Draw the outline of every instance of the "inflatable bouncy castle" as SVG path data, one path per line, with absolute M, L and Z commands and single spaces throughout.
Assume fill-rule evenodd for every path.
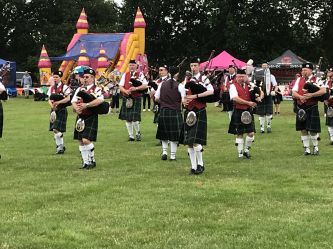
M 59 70 L 63 72 L 62 80 L 66 83 L 75 66 L 90 66 L 98 72 L 97 78 L 102 77 L 100 76 L 108 77 L 109 73 L 114 70 L 124 73 L 127 69 L 128 63 L 132 58 L 138 61 L 139 67 L 140 70 L 146 72 L 148 69 L 148 62 L 145 53 L 145 32 L 146 24 L 143 15 L 138 7 L 136 14 L 133 32 L 125 33 L 89 33 L 89 26 L 87 16 L 83 8 L 76 25 L 77 31 L 70 42 L 64 55 L 56 57 L 49 57 L 46 50 L 45 46 L 43 45 L 38 65 L 40 74 L 40 83 L 45 84 L 50 76 L 51 72 L 51 61 L 62 61 Z

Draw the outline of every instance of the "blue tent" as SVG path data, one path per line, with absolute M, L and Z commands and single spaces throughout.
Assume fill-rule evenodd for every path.
M 3 81 L 3 85 L 4 84 L 6 88 L 11 87 L 16 87 L 16 62 L 9 61 L 10 63 L 10 72 L 9 77 L 6 77 L 6 80 Z M 0 58 L 0 68 L 2 68 L 8 60 L 5 60 Z

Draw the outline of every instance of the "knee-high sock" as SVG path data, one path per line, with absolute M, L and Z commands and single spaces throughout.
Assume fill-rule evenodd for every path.
M 271 127 L 271 125 L 272 115 L 266 115 L 266 117 L 267 127 Z
M 163 154 L 167 155 L 168 143 L 168 141 L 166 140 L 162 140 L 162 154 L 165 155 Z
M 245 141 L 245 151 L 248 151 L 251 147 L 254 140 L 254 136 L 252 137 L 246 136 Z
M 303 135 L 302 134 L 301 139 L 303 143 L 303 145 L 305 148 L 309 148 L 310 146 L 310 140 L 309 135 Z
M 328 126 L 328 130 L 330 138 L 330 141 L 333 142 L 333 127 L 332 126 Z
M 203 162 L 202 151 L 202 146 L 203 145 L 199 144 L 193 147 L 194 149 L 197 161 L 197 164 L 203 166 Z
M 170 159 L 176 159 L 177 146 L 177 142 L 170 141 L 171 153 Z
M 259 116 L 260 128 L 262 130 L 264 130 L 265 124 L 265 117 L 263 116 Z
M 89 151 L 87 150 L 85 145 L 83 145 L 81 146 L 80 144 L 79 149 L 81 153 L 81 156 L 84 164 L 89 164 Z
M 55 141 L 57 146 L 62 145 L 63 145 L 63 134 L 60 132 L 54 134 Z
M 90 163 L 93 162 L 95 162 L 94 153 L 94 145 L 95 144 L 91 143 L 85 146 L 87 151 L 88 151 L 88 158 Z
M 238 154 L 241 155 L 239 154 L 243 154 L 243 150 L 244 142 L 243 138 L 236 138 L 235 143 L 237 147 Z
M 194 149 L 195 148 L 188 148 L 189 158 L 190 156 L 191 165 L 192 169 L 196 170 L 197 168 L 196 155 Z
M 229 122 L 230 120 L 231 122 L 231 119 L 233 111 L 228 111 Z
M 128 131 L 129 137 L 133 138 L 133 122 L 130 122 L 126 121 L 126 126 Z
M 318 138 L 317 134 L 313 136 L 310 136 L 311 138 L 312 143 L 314 147 L 318 147 Z
M 138 134 L 140 134 L 140 122 L 139 121 L 135 121 L 134 123 L 133 121 L 133 125 L 136 132 L 136 136 Z

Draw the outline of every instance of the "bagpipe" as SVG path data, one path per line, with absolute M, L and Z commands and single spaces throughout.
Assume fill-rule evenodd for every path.
M 199 80 L 193 76 L 193 73 L 187 73 L 186 77 L 191 76 L 190 80 L 188 80 L 185 84 L 185 89 L 187 89 L 191 90 L 192 95 L 196 95 L 207 91 L 206 87 L 198 82 L 200 81 L 200 80 L 206 71 L 208 67 L 211 63 L 212 58 L 215 52 L 213 49 L 206 64 L 204 69 L 200 73 L 200 75 Z M 214 90 L 213 94 L 205 97 L 201 97 L 197 100 L 203 103 L 214 103 L 220 100 L 220 88 L 216 86 L 218 85 L 213 85 Z M 205 78 L 208 79 L 208 78 L 209 77 Z M 205 84 L 205 82 L 202 83 Z
M 55 101 L 60 101 L 64 99 L 65 98 L 64 95 L 60 94 L 53 93 L 55 94 L 51 94 L 49 98 L 49 100 L 53 101 L 57 102 Z M 58 107 L 58 109 L 66 108 L 66 107 L 71 105 L 70 99 L 68 102 L 59 104 Z
M 309 93 L 314 93 L 320 90 L 320 88 L 316 83 L 310 82 L 306 82 L 303 87 L 303 89 L 307 91 Z M 321 96 L 313 97 L 313 99 L 317 100 L 322 102 L 329 99 L 329 97 L 333 95 L 333 91 L 331 89 L 327 88 L 326 87 L 326 92 L 322 95 Z
M 252 102 L 258 103 L 258 101 L 256 99 L 261 96 L 261 86 L 259 86 L 263 83 L 256 83 L 258 84 L 251 82 L 247 83 L 249 84 L 249 88 L 250 96 Z
M 0 93 L 0 100 L 8 100 L 8 94 L 6 90 L 4 90 L 4 91 Z
M 97 106 L 88 108 L 86 113 L 82 113 L 85 114 L 108 114 L 109 110 L 109 103 L 105 102 L 103 102 Z M 88 103 L 96 99 L 96 97 L 92 94 L 87 93 L 86 91 L 81 90 L 77 92 L 77 97 L 80 97 L 83 103 Z

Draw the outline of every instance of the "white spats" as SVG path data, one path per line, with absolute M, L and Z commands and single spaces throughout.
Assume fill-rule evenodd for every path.
M 246 135 L 245 142 L 245 152 L 248 152 L 251 147 L 254 140 L 254 135 L 253 137 L 247 136 Z
M 140 122 L 138 121 L 134 121 L 136 122 L 132 122 L 135 130 L 136 131 L 136 135 L 140 134 Z
M 64 144 L 63 139 L 63 134 L 60 132 L 58 132 L 54 134 L 54 136 L 55 142 L 57 146 L 62 145 Z
M 310 139 L 308 135 L 302 135 L 301 138 L 304 148 L 309 148 L 310 146 Z
M 163 155 L 167 155 L 168 143 L 168 142 L 169 141 L 165 140 L 160 141 L 162 142 L 162 153 Z

